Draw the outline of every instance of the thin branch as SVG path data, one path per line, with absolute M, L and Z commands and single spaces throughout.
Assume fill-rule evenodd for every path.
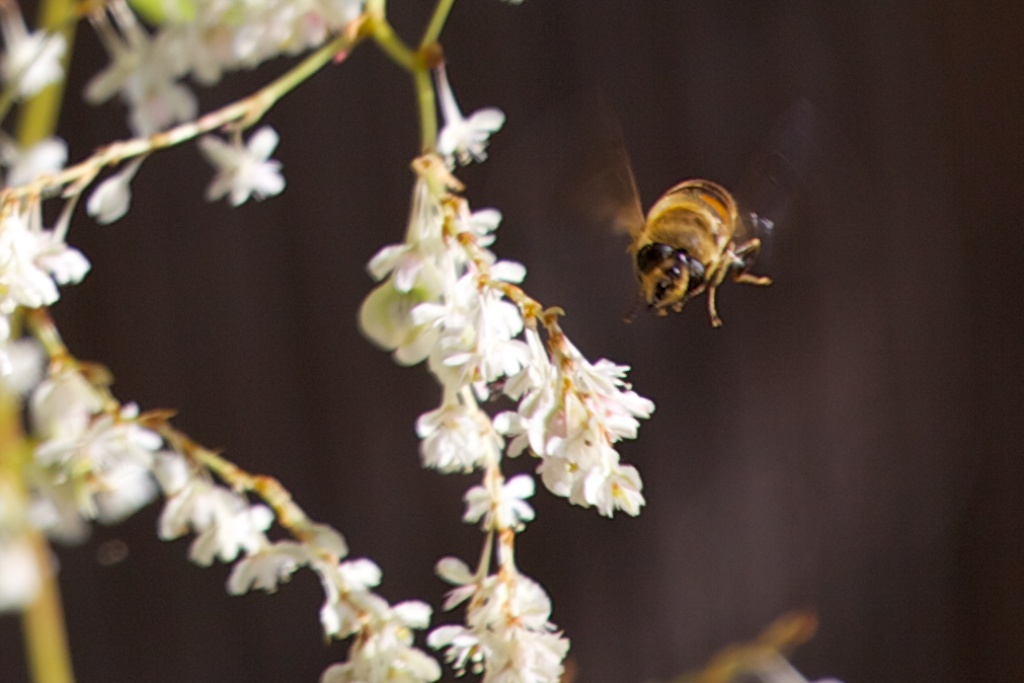
M 114 142 L 101 148 L 89 158 L 56 174 L 46 175 L 27 185 L 5 189 L 0 194 L 0 205 L 27 197 L 50 194 L 80 179 L 93 177 L 104 167 L 115 165 L 126 160 L 178 145 L 204 134 L 233 124 L 243 129 L 254 124 L 285 95 L 333 60 L 346 56 L 363 37 L 358 28 L 361 20 L 357 19 L 343 33 L 310 55 L 294 68 L 253 94 L 192 121 L 148 137 Z

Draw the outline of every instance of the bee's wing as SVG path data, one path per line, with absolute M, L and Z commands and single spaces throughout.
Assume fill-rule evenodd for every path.
M 558 207 L 569 219 L 582 221 L 606 230 L 635 237 L 643 230 L 644 219 L 636 182 L 622 129 L 610 102 L 600 94 L 589 93 L 575 97 L 571 106 L 578 110 L 576 115 L 567 122 L 569 128 L 562 136 L 562 148 L 569 154 L 571 162 L 567 173 L 561 178 L 557 189 Z
M 740 208 L 741 223 L 737 231 L 737 241 L 743 241 L 755 237 L 760 239 L 765 248 L 769 247 L 777 227 L 787 221 L 794 203 L 804 188 L 819 151 L 818 138 L 821 128 L 821 118 L 816 108 L 807 100 L 801 99 L 783 114 L 760 152 L 754 157 L 734 193 Z
M 561 225 L 577 225 L 636 236 L 643 228 L 643 215 L 636 185 L 622 132 L 609 102 L 601 94 L 585 93 L 565 100 L 525 126 L 515 139 L 511 139 L 501 152 L 495 152 L 493 184 L 510 184 L 519 188 L 518 199 L 531 203 L 545 222 L 553 221 Z
M 575 178 L 570 178 L 565 197 L 567 207 L 595 223 L 607 226 L 614 232 L 627 234 L 635 238 L 644 228 L 644 218 L 632 166 L 624 144 L 620 138 L 613 141 L 605 141 L 612 146 L 602 152 L 607 156 L 589 160 L 591 164 L 582 164 Z

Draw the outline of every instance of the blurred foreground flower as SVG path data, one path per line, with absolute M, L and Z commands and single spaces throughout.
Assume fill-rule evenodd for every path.
M 672 683 L 842 683 L 833 677 L 810 682 L 785 658 L 798 646 L 810 640 L 817 628 L 817 618 L 814 613 L 797 611 L 780 616 L 757 638 L 751 642 L 730 645 L 719 651 L 704 669 L 680 677 Z
M 200 149 L 217 171 L 217 175 L 208 187 L 206 196 L 212 202 L 228 194 L 232 206 L 239 206 L 252 196 L 258 200 L 281 193 L 286 184 L 280 173 L 281 163 L 270 158 L 279 141 L 277 133 L 270 126 L 264 126 L 254 133 L 244 147 L 240 141 L 229 143 L 213 136 L 207 136 L 199 140 Z

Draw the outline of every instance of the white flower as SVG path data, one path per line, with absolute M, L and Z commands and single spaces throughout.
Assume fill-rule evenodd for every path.
M 45 353 L 40 343 L 35 338 L 25 338 L 13 341 L 0 342 L 0 376 L 6 388 L 18 394 L 26 395 L 36 387 L 41 381 L 46 358 Z M 0 315 L 0 319 L 3 323 L 0 328 L 7 326 L 6 316 Z
M 68 464 L 72 459 L 88 461 L 91 469 L 100 470 L 117 467 L 122 460 L 152 469 L 153 453 L 162 445 L 162 440 L 158 434 L 137 424 L 138 408 L 133 404 L 126 404 L 117 415 L 104 413 L 91 416 L 85 428 L 77 432 L 67 427 L 81 425 L 83 405 L 73 406 L 63 420 L 55 423 L 66 427 L 61 432 L 55 432 L 36 446 L 36 458 L 45 464 Z M 75 469 L 82 470 L 84 463 L 75 464 Z
M 94 502 L 97 519 L 106 524 L 115 524 L 127 518 L 154 500 L 158 491 L 149 467 L 128 461 L 123 461 L 105 471 L 95 485 Z
M 439 333 L 432 325 L 414 323 L 411 312 L 414 308 L 434 297 L 427 287 L 417 287 L 405 292 L 398 289 L 393 278 L 389 278 L 370 293 L 360 307 L 358 320 L 360 329 L 367 338 L 384 350 L 393 351 L 395 360 L 402 365 L 414 365 L 424 360 L 437 343 Z
M 330 666 L 321 677 L 321 683 L 365 683 L 393 681 L 397 683 L 425 683 L 439 679 L 441 672 L 437 662 L 413 646 L 412 629 L 424 629 L 429 623 L 432 608 L 420 601 L 407 601 L 392 606 L 370 590 L 380 583 L 381 572 L 378 566 L 367 558 L 341 562 L 327 561 L 320 555 L 310 556 L 310 566 L 319 576 L 326 596 L 320 614 L 323 630 L 327 638 L 344 638 L 358 634 L 350 648 L 348 661 Z
M 5 215 L 0 224 L 0 312 L 10 314 L 18 305 L 33 308 L 55 303 L 60 296 L 54 281 L 64 284 L 80 281 L 89 270 L 89 263 L 81 253 L 67 245 L 63 240 L 63 229 L 45 230 L 41 227 L 41 209 L 37 206 L 28 213 L 14 211 Z
M 162 451 L 155 454 L 154 458 L 153 473 L 165 496 L 171 498 L 176 496 L 187 488 L 192 479 L 192 474 L 187 461 L 181 454 L 173 451 Z M 168 538 L 176 538 L 186 532 L 185 528 L 179 533 L 173 534 Z M 161 533 L 161 538 L 167 538 Z M 174 528 L 180 528 L 176 524 Z
M 40 344 L 33 338 L 24 338 L 14 341 L 0 341 L 0 377 L 5 388 L 18 394 L 27 394 L 38 385 L 42 377 L 45 354 Z M 0 340 L 9 336 L 9 324 L 6 316 L 0 314 Z
M 556 495 L 567 497 L 573 504 L 597 508 L 602 515 L 611 516 L 619 509 L 636 516 L 644 502 L 641 479 L 634 467 L 622 465 L 614 444 L 623 438 L 635 438 L 639 424 L 637 418 L 647 418 L 654 409 L 654 403 L 630 390 L 622 379 L 628 369 L 605 360 L 592 364 L 563 336 L 557 343 L 562 358 L 558 364 L 551 362 L 537 332 L 527 329 L 526 336 L 530 354 L 520 373 L 506 381 L 505 393 L 520 400 L 518 412 L 498 414 L 494 423 L 498 432 L 511 437 L 508 452 L 514 457 L 527 447 L 542 460 L 537 470 L 547 488 Z
M 751 661 L 743 663 L 738 673 L 752 675 L 765 683 L 843 683 L 837 679 L 829 677 L 811 682 L 777 651 L 769 650 L 758 657 L 750 657 Z
M 428 625 L 431 612 L 430 607 L 423 602 L 410 601 L 388 608 L 384 608 L 365 624 L 359 638 L 354 642 L 349 654 L 349 661 L 329 667 L 321 677 L 321 683 L 369 683 L 374 682 L 417 683 L 437 680 L 441 675 L 440 667 L 435 660 L 413 646 L 413 635 L 411 629 L 422 629 Z
M 373 342 L 385 350 L 393 351 L 395 360 L 402 365 L 414 365 L 425 359 L 437 344 L 439 331 L 429 322 L 420 322 L 413 318 L 412 311 L 420 305 L 438 301 L 445 288 L 443 271 L 451 267 L 442 235 L 442 214 L 437 201 L 432 197 L 427 183 L 421 178 L 416 184 L 413 194 L 413 205 L 407 229 L 406 242 L 383 247 L 369 261 L 368 270 L 375 281 L 385 280 L 367 296 L 359 310 L 359 325 L 362 332 Z
M 440 407 L 420 416 L 416 426 L 417 434 L 422 440 L 420 449 L 424 467 L 432 467 L 442 472 L 468 472 L 486 462 L 493 461 L 499 457 L 502 443 L 501 437 L 494 430 L 487 415 L 475 405 L 466 405 L 460 402 L 447 402 Z
M 535 493 L 534 479 L 527 475 L 518 475 L 503 483 L 494 498 L 485 486 L 474 486 L 465 494 L 464 499 L 467 505 L 463 518 L 466 523 L 474 523 L 484 518 L 483 528 L 499 531 L 507 529 L 520 530 L 526 522 L 534 518 L 534 509 L 525 501 Z
M 438 561 L 435 567 L 435 572 L 440 578 L 456 587 L 447 594 L 443 607 L 444 611 L 450 610 L 470 597 L 477 589 L 476 576 L 472 574 L 467 565 L 460 559 L 453 557 L 445 557 Z
M 505 394 L 514 399 L 520 399 L 518 413 L 505 412 L 495 416 L 494 426 L 501 434 L 512 436 L 507 453 L 514 458 L 528 447 L 537 455 L 545 455 L 549 429 L 557 416 L 556 410 L 559 395 L 560 377 L 558 370 L 549 358 L 539 334 L 535 329 L 527 328 L 524 335 L 529 353 L 528 359 L 520 372 L 506 380 L 503 390 Z
M 613 442 L 623 438 L 635 438 L 639 425 L 637 418 L 649 418 L 654 409 L 653 402 L 633 392 L 622 380 L 629 368 L 615 364 L 603 358 L 592 365 L 570 344 L 566 341 L 567 355 L 574 359 L 573 366 L 576 372 L 573 378 L 580 390 L 581 394 L 593 398 L 589 408 L 612 438 Z
M 473 212 L 463 223 L 466 230 L 476 236 L 478 245 L 484 247 L 488 246 L 493 243 L 495 238 L 494 233 L 498 227 L 502 219 L 502 215 L 498 210 L 491 208 L 485 208 Z
M 601 515 L 612 516 L 615 510 L 621 508 L 632 514 L 637 514 L 643 501 L 639 476 L 634 468 L 621 465 L 618 454 L 612 445 L 614 439 L 609 439 L 610 430 L 592 410 L 597 397 L 570 394 L 548 433 L 548 439 L 538 471 L 548 489 L 557 495 L 568 497 L 571 503 L 585 507 L 596 506 Z
M 438 137 L 438 152 L 448 160 L 449 166 L 454 166 L 455 162 L 464 165 L 472 161 L 480 162 L 486 159 L 486 148 L 490 135 L 500 130 L 505 120 L 505 114 L 496 108 L 486 108 L 473 113 L 468 118 L 464 117 L 457 103 L 448 81 L 443 63 L 435 71 L 439 101 L 445 124 Z
M 273 594 L 281 583 L 287 582 L 295 571 L 309 561 L 309 551 L 302 544 L 290 541 L 281 541 L 265 546 L 250 554 L 235 564 L 227 583 L 229 594 L 240 595 L 252 589 L 259 589 Z
M 64 241 L 59 229 L 39 231 L 36 235 L 38 251 L 35 260 L 35 265 L 51 276 L 56 283 L 62 285 L 79 283 L 91 269 L 91 265 L 82 253 L 67 245 Z
M 158 536 L 166 542 L 182 537 L 192 529 L 201 531 L 211 524 L 213 516 L 211 510 L 217 505 L 215 500 L 219 495 L 217 486 L 207 478 L 190 476 L 183 459 L 167 458 L 161 453 L 155 465 L 155 472 L 167 498 L 158 526 Z M 240 501 L 235 507 L 244 507 L 244 501 Z
M 348 551 L 347 543 L 341 534 L 333 528 L 325 524 L 312 524 L 304 528 L 303 533 L 304 543 L 317 553 L 339 559 L 347 555 Z
M 183 71 L 190 71 L 196 80 L 205 85 L 214 85 L 226 71 L 251 68 L 270 58 L 283 54 L 294 54 L 324 43 L 362 13 L 363 0 L 262 0 L 258 2 L 221 2 L 173 3 L 163 16 L 152 17 L 154 24 L 161 25 L 160 41 L 169 43 L 183 58 Z
M 88 523 L 83 519 L 76 501 L 74 487 L 71 482 L 58 483 L 41 478 L 35 485 L 28 511 L 28 518 L 31 525 L 46 534 L 47 537 L 67 545 L 79 544 L 87 539 L 90 531 Z
M 130 184 L 144 159 L 140 157 L 131 161 L 120 171 L 104 180 L 91 194 L 86 205 L 86 212 L 101 224 L 109 224 L 123 217 L 129 209 L 131 198 L 131 191 Z
M 15 187 L 24 185 L 37 179 L 42 175 L 55 173 L 63 167 L 67 159 L 67 145 L 63 139 L 56 137 L 52 137 L 41 141 L 30 147 L 23 150 L 12 144 L 3 145 L 0 149 L 3 164 L 8 167 L 8 172 L 4 183 L 9 187 Z
M 103 399 L 82 374 L 68 369 L 51 375 L 38 386 L 33 393 L 30 402 L 30 415 L 33 431 L 38 438 L 44 441 L 55 439 L 73 439 L 87 430 L 93 415 L 102 409 Z
M 8 87 L 15 86 L 19 97 L 26 98 L 33 96 L 45 87 L 60 80 L 63 76 L 62 58 L 66 49 L 66 42 L 62 35 L 40 30 L 30 34 L 16 5 L 4 7 L 3 15 L 0 21 L 6 47 L 0 66 L 0 74 Z
M 427 639 L 427 644 L 434 649 L 446 649 L 445 659 L 453 668 L 457 676 L 463 676 L 468 669 L 475 674 L 483 673 L 485 651 L 478 636 L 465 627 L 454 625 L 439 626 L 432 630 Z
M 274 516 L 270 509 L 263 505 L 247 505 L 242 497 L 222 488 L 213 488 L 205 498 L 203 508 L 194 511 L 193 524 L 198 533 L 189 551 L 190 559 L 203 566 L 211 565 L 215 557 L 224 562 L 231 562 L 242 552 L 253 553 L 267 542 L 263 532 L 268 529 L 274 520 Z
M 31 544 L 25 538 L 0 538 L 0 612 L 20 610 L 33 601 L 41 586 L 40 568 Z
M 490 643 L 493 653 L 493 663 L 488 663 L 489 680 L 512 683 L 560 683 L 564 669 L 563 663 L 569 648 L 569 641 L 557 633 L 519 628 L 512 628 L 507 636 L 500 640 L 492 638 Z
M 372 594 L 369 589 L 379 584 L 381 576 L 381 572 L 378 566 L 370 560 L 364 558 L 337 563 L 329 563 L 314 559 L 310 565 L 319 576 L 325 593 L 325 600 L 320 611 L 320 618 L 325 635 L 329 638 L 343 638 L 358 631 L 360 627 L 359 609 L 387 609 L 386 602 L 381 606 L 382 599 Z
M 415 323 L 434 326 L 440 330 L 440 338 L 430 355 L 430 369 L 449 391 L 455 392 L 470 383 L 487 383 L 518 372 L 529 355 L 525 345 L 515 337 L 523 330 L 523 319 L 518 307 L 505 299 L 498 289 L 488 287 L 481 289 L 478 275 L 470 269 L 449 290 L 443 303 L 425 302 L 412 311 L 412 318 Z M 505 264 L 501 262 L 492 267 L 491 278 L 514 277 L 523 273 L 517 264 Z
M 469 570 L 448 559 L 445 571 L 455 569 L 457 576 L 448 577 L 455 582 L 467 582 L 460 591 L 460 601 L 446 600 L 446 609 L 473 595 L 468 607 L 464 626 L 449 625 L 436 628 L 428 635 L 427 643 L 432 649 L 445 649 L 445 658 L 460 676 L 468 669 L 476 673 L 485 673 L 484 681 L 520 681 L 532 683 L 558 683 L 569 644 L 556 630 L 550 619 L 551 602 L 541 585 L 516 571 L 489 576 L 478 582 L 467 575 Z
M 467 615 L 467 624 L 476 627 L 485 627 L 494 629 L 509 625 L 521 626 L 535 630 L 553 630 L 553 626 L 549 621 L 551 610 L 550 599 L 541 585 L 523 574 L 516 572 L 510 577 L 502 579 L 491 577 L 484 584 L 483 594 L 486 598 Z
M 251 196 L 260 199 L 280 193 L 286 184 L 280 173 L 281 162 L 269 159 L 279 141 L 277 133 L 268 126 L 264 126 L 251 136 L 245 148 L 239 143 L 231 144 L 212 136 L 206 136 L 199 141 L 200 150 L 217 170 L 217 175 L 207 189 L 206 199 L 213 201 L 229 194 L 232 206 L 239 206 Z
M 195 117 L 198 107 L 195 97 L 187 88 L 178 82 L 184 67 L 181 51 L 163 41 L 153 40 L 126 7 L 118 7 L 111 13 L 117 24 L 116 29 L 111 23 L 106 13 L 94 13 L 94 26 L 111 59 L 110 65 L 91 79 L 84 89 L 85 100 L 93 104 L 103 103 L 118 93 L 129 107 L 129 122 L 134 134 L 141 136 L 148 136 L 165 129 L 173 123 L 190 120 Z
M 140 136 L 149 136 L 164 130 L 176 123 L 188 121 L 196 117 L 198 109 L 197 101 L 193 93 L 186 87 L 161 70 L 157 70 L 156 77 L 150 78 L 143 74 L 130 80 L 124 92 L 124 98 L 130 105 L 129 124 L 134 134 Z
M 620 509 L 632 516 L 638 516 L 641 506 L 645 505 L 645 500 L 641 492 L 642 482 L 639 474 L 635 467 L 627 465 L 619 465 L 610 475 L 601 482 L 601 488 L 592 494 L 599 512 L 606 516 L 611 517 L 615 509 Z
M 53 475 L 55 483 L 70 482 L 76 505 L 83 516 L 109 522 L 121 520 L 152 500 L 157 491 L 151 477 L 154 451 L 160 447 L 162 440 L 157 434 L 136 424 L 137 406 L 126 405 L 117 415 L 90 412 L 95 395 L 88 392 L 90 388 L 72 379 L 77 373 L 65 372 L 60 375 L 61 382 L 43 382 L 37 389 L 32 400 L 33 420 L 42 437 L 35 450 L 35 461 Z

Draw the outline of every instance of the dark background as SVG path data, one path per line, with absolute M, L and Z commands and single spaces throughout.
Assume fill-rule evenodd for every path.
M 954 3 L 529 0 L 519 8 L 488 0 L 458 2 L 444 35 L 450 78 L 465 111 L 496 104 L 509 115 L 488 164 L 462 172 L 474 206 L 498 205 L 505 215 L 496 250 L 529 266 L 527 290 L 545 303 L 566 308 L 565 329 L 588 356 L 632 364 L 636 389 L 657 402 L 657 413 L 621 451 L 643 474 L 648 504 L 640 517 L 607 520 L 539 491 L 538 517 L 519 541 L 520 566 L 547 586 L 584 683 L 660 681 L 699 665 L 725 643 L 751 637 L 784 611 L 809 606 L 820 611 L 820 633 L 794 657 L 804 674 L 860 681 L 1024 681 L 1024 558 L 1021 275 L 1022 9 L 1018 3 Z M 275 474 L 312 516 L 340 528 L 356 556 L 371 556 L 385 571 L 381 592 L 392 601 L 422 597 L 437 607 L 446 586 L 431 574 L 443 554 L 475 559 L 483 536 L 460 521 L 462 492 L 477 480 L 420 469 L 413 420 L 438 403 L 438 390 L 423 368 L 401 369 L 357 333 L 355 312 L 371 286 L 364 264 L 381 245 L 402 239 L 418 131 L 409 79 L 368 44 L 343 65 L 326 69 L 270 113 L 289 186 L 282 196 L 235 209 L 198 200 L 212 174 L 192 146 L 163 153 L 142 166 L 130 216 L 107 228 L 80 217 L 69 237 L 95 266 L 83 285 L 68 290 L 55 312 L 75 354 L 110 365 L 120 399 L 179 410 L 178 426 L 250 470 Z M 573 92 L 602 90 L 619 116 L 646 206 L 675 181 L 696 176 L 734 183 L 783 111 L 801 97 L 812 101 L 822 121 L 821 159 L 773 246 L 771 289 L 725 286 L 718 300 L 725 327 L 712 331 L 699 305 L 662 321 L 645 315 L 628 327 L 620 319 L 635 290 L 621 240 L 550 218 L 534 196 L 559 139 L 524 160 L 515 140 Z M 59 550 L 72 647 L 79 681 L 313 681 L 345 648 L 323 646 L 317 616 L 321 593 L 310 572 L 301 573 L 276 595 L 226 596 L 226 567 L 202 569 L 186 562 L 187 542 L 159 543 L 154 508 L 113 529 L 99 528 L 85 547 Z M 74 97 L 62 123 L 74 159 L 124 131 L 120 105 L 87 110 Z M 25 680 L 16 619 L 0 620 L 0 680 Z M 284 67 L 277 63 L 203 96 L 205 109 L 247 92 Z M 431 10 L 426 0 L 390 4 L 400 33 L 414 39 Z M 104 62 L 94 38 L 82 31 L 76 88 Z M 122 563 L 103 567 L 97 555 L 112 539 L 126 542 L 130 553 Z M 504 175 L 503 156 L 521 165 Z

